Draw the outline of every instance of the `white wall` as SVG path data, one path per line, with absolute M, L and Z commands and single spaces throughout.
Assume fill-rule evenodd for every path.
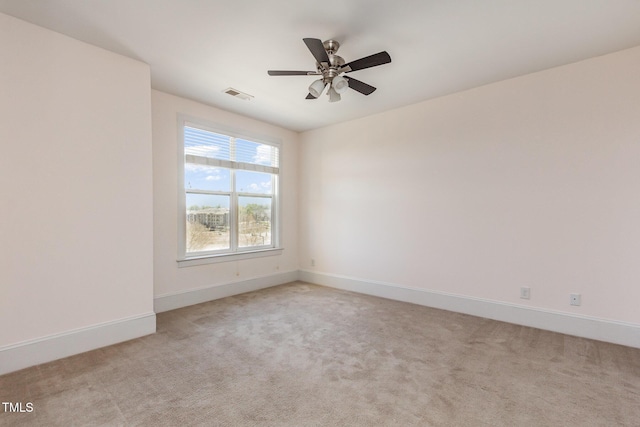
M 3 150 L 0 159 L 0 282 L 0 352 L 13 350 L 21 345 L 129 319 L 150 316 L 151 333 L 156 328 L 153 312 L 152 227 L 152 188 L 150 82 L 148 66 L 5 15 L 0 14 L 0 141 Z
M 297 154 L 298 134 L 291 131 L 152 89 L 154 220 L 154 269 L 156 302 L 156 310 L 160 311 L 228 294 L 246 291 L 239 283 L 253 280 L 257 285 L 272 284 L 295 279 L 298 267 L 297 248 Z M 281 173 L 280 202 L 282 255 L 179 268 L 177 263 L 178 241 L 178 135 L 177 117 L 179 113 L 204 120 L 225 128 L 246 132 L 252 135 L 278 139 L 282 142 L 281 155 Z M 215 288 L 227 285 L 225 293 L 216 293 Z
M 490 85 L 381 114 L 301 134 L 300 161 L 300 265 L 314 277 L 342 277 L 444 293 L 640 325 L 640 220 L 640 47 Z M 581 307 L 569 307 L 569 293 L 582 293 Z M 531 286 L 531 300 L 519 299 L 519 287 Z

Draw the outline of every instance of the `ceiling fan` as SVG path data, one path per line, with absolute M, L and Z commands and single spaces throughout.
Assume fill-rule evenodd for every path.
M 340 101 L 342 94 L 349 88 L 366 95 L 373 93 L 377 88 L 353 78 L 340 75 L 343 73 L 347 73 L 380 65 L 390 63 L 391 59 L 388 53 L 383 51 L 345 64 L 344 59 L 336 54 L 340 46 L 336 40 L 328 40 L 323 43 L 320 39 L 304 38 L 304 42 L 316 60 L 316 71 L 296 71 L 268 70 L 268 76 L 290 76 L 299 75 L 308 76 L 312 75 L 321 77 L 310 85 L 306 99 L 317 99 L 328 85 L 329 88 L 327 92 L 330 102 Z

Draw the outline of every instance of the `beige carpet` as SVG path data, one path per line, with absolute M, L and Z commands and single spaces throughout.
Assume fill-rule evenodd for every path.
M 492 426 L 640 426 L 640 350 L 634 349 L 301 283 L 294 283 L 159 314 L 158 334 L 27 369 L 0 377 L 0 401 L 33 402 L 33 413 L 0 413 L 0 425 L 5 426 L 118 426 Z

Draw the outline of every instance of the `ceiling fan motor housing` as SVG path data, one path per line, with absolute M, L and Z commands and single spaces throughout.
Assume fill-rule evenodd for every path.
M 317 67 L 318 71 L 322 74 L 325 83 L 331 83 L 334 77 L 339 75 L 338 69 L 343 66 L 345 62 L 343 58 L 335 54 L 341 45 L 335 40 L 328 40 L 322 43 L 327 53 L 329 60 L 328 68 L 323 67 L 323 65 L 317 62 Z

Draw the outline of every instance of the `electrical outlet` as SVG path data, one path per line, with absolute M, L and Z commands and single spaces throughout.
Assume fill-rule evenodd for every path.
M 521 287 L 520 290 L 520 298 L 523 299 L 530 299 L 530 288 L 528 287 Z
M 570 294 L 570 305 L 575 306 L 580 306 L 581 304 L 581 295 L 579 294 Z

